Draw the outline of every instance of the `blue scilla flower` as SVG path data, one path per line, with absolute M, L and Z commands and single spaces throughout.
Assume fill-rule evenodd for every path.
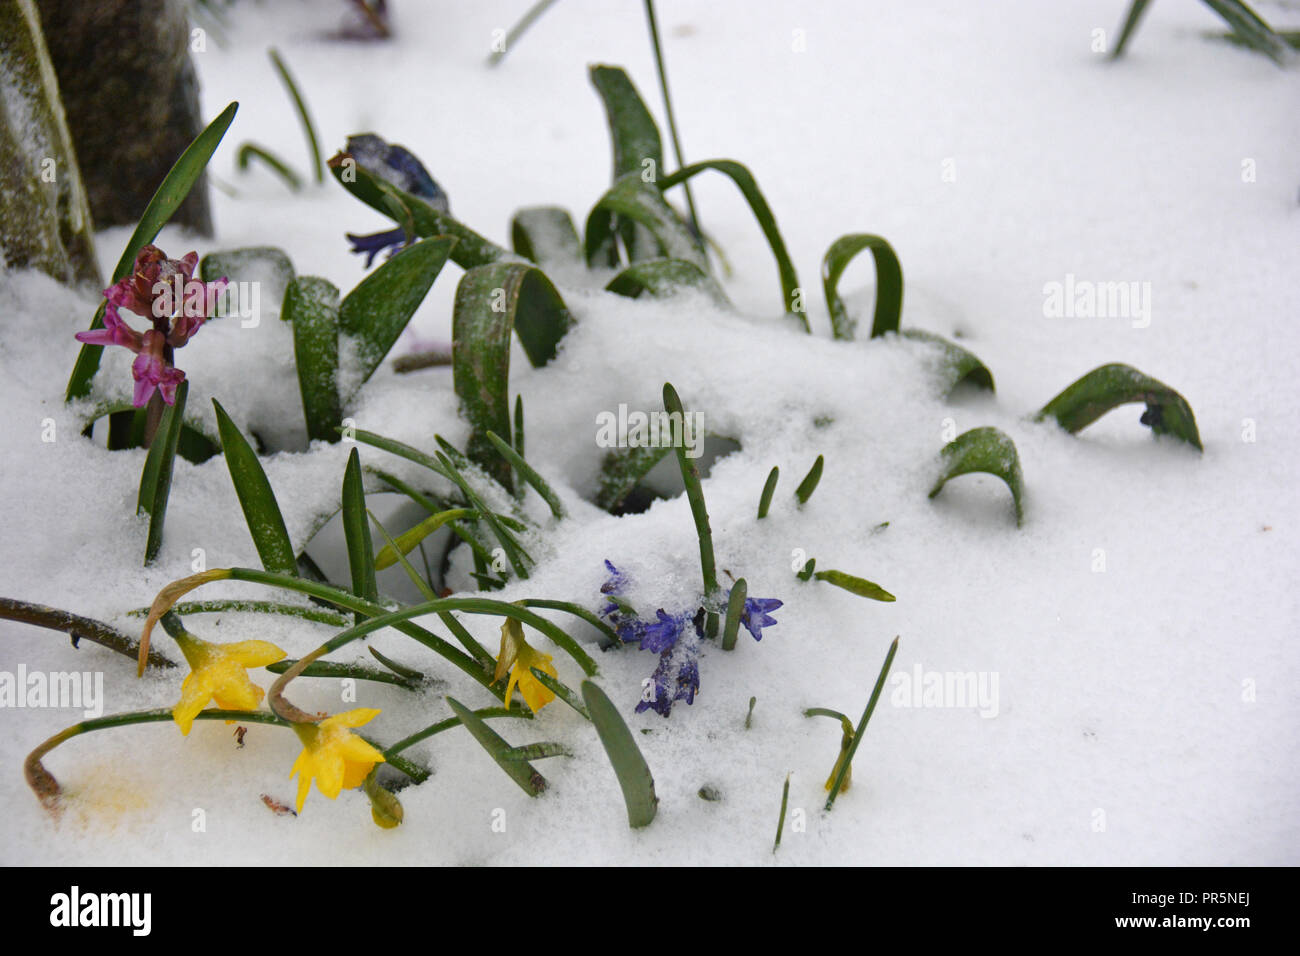
M 417 157 L 401 146 L 388 144 L 380 137 L 373 134 L 362 134 L 349 137 L 347 141 L 347 151 L 364 170 L 402 190 L 423 199 L 440 212 L 449 212 L 449 199 Z M 352 252 L 366 255 L 366 267 L 369 268 L 378 252 L 388 249 L 390 257 L 408 240 L 404 230 L 399 228 L 366 235 L 345 234 L 352 244 Z
M 685 638 L 661 653 L 659 664 L 650 678 L 642 698 L 635 708 L 638 713 L 653 710 L 665 718 L 669 716 L 673 703 L 682 699 L 690 706 L 700 686 L 698 660 L 699 645 L 695 635 L 685 634 Z
M 783 602 L 777 599 L 746 598 L 740 619 L 740 623 L 749 631 L 756 641 L 762 640 L 762 628 L 775 625 L 779 623 L 767 613 L 783 606 Z

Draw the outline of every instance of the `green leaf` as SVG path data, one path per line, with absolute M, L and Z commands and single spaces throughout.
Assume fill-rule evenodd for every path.
M 526 760 L 514 759 L 504 756 L 512 751 L 511 745 L 488 726 L 485 721 L 448 694 L 446 701 L 466 729 L 511 779 L 528 795 L 536 797 L 547 788 L 547 780 Z
M 1138 24 L 1151 0 L 1133 0 L 1128 10 L 1115 48 L 1111 55 L 1111 59 L 1117 59 L 1122 55 Z
M 694 176 L 708 169 L 713 169 L 731 178 L 746 199 L 772 251 L 777 266 L 783 294 L 783 311 L 797 315 L 806 331 L 810 331 L 797 276 L 774 217 L 753 176 L 745 166 L 735 161 L 722 159 L 704 161 L 688 165 L 660 181 L 660 186 L 665 192 L 674 186 L 686 182 Z
M 375 562 L 376 570 L 385 570 L 398 562 L 398 554 L 408 554 L 426 537 L 448 522 L 474 516 L 476 512 L 470 509 L 459 508 L 447 510 L 431 515 L 395 538 L 396 550 L 386 545 L 379 552 Z
M 518 602 L 521 606 L 531 608 L 541 608 L 565 611 L 589 623 L 600 632 L 605 642 L 602 649 L 606 649 L 611 646 L 619 646 L 622 642 L 616 632 L 603 620 L 599 616 L 587 609 L 571 602 L 543 599 L 524 599 Z
M 757 514 L 758 520 L 766 517 L 769 511 L 771 502 L 779 479 L 779 467 L 774 466 L 768 476 L 761 494 Z
M 896 597 L 873 582 L 837 570 L 829 569 L 810 574 L 816 579 L 839 587 L 857 595 L 882 602 L 892 602 L 896 601 Z M 810 560 L 809 564 L 814 563 Z
M 663 167 L 662 145 L 657 125 L 625 71 L 617 67 L 594 65 L 589 70 L 591 81 L 602 99 L 610 131 L 613 153 L 613 169 L 611 181 L 616 183 L 621 176 L 634 173 L 647 182 L 654 183 Z M 619 228 L 632 263 L 654 256 L 654 240 L 643 226 L 635 223 L 624 223 Z
M 819 455 L 808 473 L 796 489 L 794 494 L 800 505 L 806 504 L 811 497 L 820 481 L 824 466 L 824 457 Z
M 569 212 L 561 207 L 544 206 L 527 208 L 517 211 L 511 222 L 512 245 L 515 252 L 540 266 L 557 265 L 579 265 L 583 263 L 581 243 Z
M 774 840 L 773 853 L 775 854 L 779 848 L 783 832 L 788 803 L 790 782 L 790 773 L 787 773 L 784 782 L 777 829 Z
M 191 191 L 231 123 L 238 108 L 238 102 L 231 102 L 186 149 L 170 170 L 150 201 L 115 268 L 112 277 L 114 284 L 130 274 L 140 249 L 151 242 Z M 103 346 L 83 344 L 67 387 L 65 399 L 69 401 L 87 395 L 99 365 Z M 103 328 L 105 302 L 101 302 L 90 326 L 91 330 Z
M 669 445 L 659 447 L 637 446 L 613 450 L 607 453 L 602 463 L 599 486 L 594 500 L 598 507 L 613 512 L 622 504 L 640 481 L 665 457 L 673 450 Z
M 436 210 L 423 199 L 401 190 L 373 175 L 345 152 L 340 152 L 328 161 L 331 173 L 346 190 L 375 210 L 393 219 L 399 225 L 422 237 L 446 236 L 458 240 L 451 252 L 451 260 L 466 270 L 488 263 L 515 258 L 513 254 L 470 229 L 449 215 Z
M 675 448 L 682 477 L 697 533 L 705 599 L 710 602 L 718 590 L 715 560 L 710 523 L 698 469 L 693 459 L 687 456 L 685 447 L 679 445 Z M 684 422 L 685 414 L 679 396 L 671 383 L 665 383 L 663 390 L 663 405 L 670 416 L 675 414 Z M 706 617 L 706 636 L 711 637 L 717 633 L 717 614 L 710 611 Z
M 796 573 L 797 578 L 804 582 L 811 580 L 814 573 L 816 562 L 816 558 L 809 558 L 805 563 L 804 568 L 800 571 Z
M 897 636 L 891 644 L 885 660 L 863 714 L 854 732 L 852 742 L 838 765 L 839 769 L 834 777 L 825 809 L 829 812 L 843 787 L 846 776 L 850 773 L 853 759 L 860 744 L 866 727 L 873 713 L 895 656 L 899 640 Z
M 282 179 L 292 192 L 299 192 L 303 183 L 299 175 L 272 151 L 252 142 L 243 142 L 238 150 L 236 157 L 236 166 L 241 172 L 247 171 L 253 159 L 257 159 Z
M 489 430 L 485 435 L 493 446 L 513 467 L 528 485 L 532 486 L 547 504 L 556 519 L 563 519 L 567 514 L 558 496 L 544 479 L 509 445 L 494 432 Z
M 936 346 L 940 357 L 939 371 L 943 384 L 945 398 L 965 382 L 992 392 L 995 388 L 992 374 L 979 358 L 964 348 L 936 334 L 924 330 L 910 329 L 902 332 L 902 337 Z
M 527 10 L 522 18 L 507 32 L 499 49 L 494 49 L 487 61 L 489 66 L 497 66 L 504 58 L 509 50 L 513 49 L 517 41 L 530 26 L 556 2 L 556 0 L 539 0 Z
M 581 686 L 582 695 L 589 713 L 621 787 L 627 811 L 629 826 L 633 828 L 645 827 L 655 818 L 658 800 L 655 791 L 653 776 L 630 731 L 616 708 L 602 689 L 592 681 L 586 679 Z
M 297 561 L 284 521 L 270 484 L 253 448 L 240 432 L 218 401 L 214 398 L 218 427 L 226 461 L 248 527 L 264 569 L 269 572 L 296 575 Z
M 408 324 L 446 262 L 457 241 L 453 238 L 439 237 L 419 242 L 400 251 L 364 278 L 343 300 L 339 309 L 339 326 L 341 331 L 355 340 L 360 364 L 360 382 L 366 381 L 381 363 Z
M 731 590 L 728 602 L 728 607 L 723 629 L 721 645 L 723 650 L 729 651 L 734 649 L 740 622 L 747 594 L 747 583 L 743 577 L 736 581 Z
M 1271 26 L 1241 0 L 1203 0 L 1206 4 L 1230 26 L 1233 32 L 1245 45 L 1267 56 L 1280 66 L 1284 64 L 1289 51 L 1287 42 L 1273 30 Z
M 370 602 L 378 602 L 378 591 L 373 543 L 368 525 L 366 505 L 358 449 L 354 446 L 350 452 L 343 479 L 341 515 L 349 561 L 353 593 Z
M 876 270 L 876 298 L 871 337 L 878 337 L 890 331 L 898 331 L 901 313 L 903 292 L 903 278 L 900 263 L 891 245 L 882 237 L 870 234 L 848 234 L 834 241 L 825 254 L 822 270 L 824 292 L 831 319 L 833 337 L 852 341 L 855 337 L 857 318 L 850 316 L 838 292 L 838 284 L 842 273 L 855 256 L 864 250 L 871 250 Z
M 499 759 L 503 761 L 528 761 L 558 756 L 573 757 L 572 752 L 562 744 L 555 742 L 537 742 L 530 744 L 511 748 L 503 752 Z
M 282 320 L 287 320 L 282 309 L 283 297 L 296 272 L 290 259 L 281 249 L 269 246 L 256 246 L 216 252 L 204 256 L 200 262 L 198 272 L 203 282 L 211 282 L 225 277 L 234 285 L 243 282 L 258 284 L 259 306 L 262 297 L 271 296 Z
M 656 258 L 633 263 L 622 271 L 605 286 L 606 290 L 630 298 L 636 298 L 646 292 L 653 298 L 669 298 L 687 289 L 706 293 L 719 307 L 730 308 L 731 304 L 717 281 L 693 263 L 684 260 Z
M 323 278 L 306 276 L 293 279 L 285 292 L 282 317 L 292 324 L 296 370 L 309 440 L 337 442 L 342 418 L 342 403 L 338 391 L 339 349 L 339 289 Z
M 400 664 L 384 655 L 372 645 L 368 645 L 367 650 L 377 661 L 397 675 L 411 681 L 420 682 L 426 679 L 425 675 L 419 671 Z
M 472 431 L 467 447 L 468 456 L 508 490 L 513 490 L 510 463 L 500 456 L 486 436 L 489 430 L 508 440 L 512 434 L 508 393 L 511 332 L 516 330 L 525 351 L 535 368 L 553 359 L 559 342 L 573 321 L 557 291 L 543 273 L 531 266 L 502 262 L 468 270 L 457 288 L 453 317 L 453 383 Z
M 982 427 L 969 430 L 944 447 L 941 453 L 942 471 L 928 496 L 933 499 L 950 479 L 961 475 L 980 472 L 991 474 L 1002 479 L 1011 490 L 1018 527 L 1023 524 L 1023 479 L 1017 451 L 1013 441 L 1004 433 L 993 427 Z
M 420 689 L 420 681 L 397 674 L 359 665 L 325 661 L 317 661 L 310 664 L 301 672 L 299 676 L 337 679 L 350 678 L 390 684 L 414 691 Z M 289 658 L 267 665 L 266 669 L 272 673 L 282 674 L 297 663 L 297 659 Z
M 557 679 L 536 667 L 529 667 L 530 672 L 539 682 L 553 693 L 561 700 L 587 720 L 591 720 L 590 714 L 576 693 Z
M 593 266 L 600 262 L 610 266 L 618 264 L 613 239 L 618 223 L 629 220 L 643 225 L 654 238 L 663 257 L 684 260 L 707 272 L 708 262 L 704 250 L 694 235 L 664 198 L 659 188 L 642 180 L 640 173 L 628 173 L 618 179 L 593 208 L 587 219 L 585 231 L 585 253 L 588 264 Z
M 182 381 L 175 392 L 173 405 L 166 406 L 147 456 L 141 477 L 136 514 L 147 512 L 150 516 L 144 562 L 146 566 L 153 561 L 161 547 L 165 517 L 188 391 L 188 381 Z
M 1170 436 L 1189 443 L 1199 451 L 1203 450 L 1192 409 L 1184 397 L 1170 387 L 1130 366 L 1116 363 L 1102 366 L 1086 374 L 1055 397 L 1038 413 L 1035 420 L 1052 417 L 1068 432 L 1074 434 L 1121 404 L 1141 402 L 1146 403 L 1146 410 L 1140 420 L 1157 434 Z
M 324 181 L 322 157 L 314 125 L 298 87 L 276 48 L 271 48 L 268 53 L 272 63 L 293 101 L 307 142 L 315 182 L 319 184 Z

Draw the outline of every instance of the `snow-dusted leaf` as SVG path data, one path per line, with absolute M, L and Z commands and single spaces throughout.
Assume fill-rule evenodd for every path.
M 1147 405 L 1140 421 L 1158 434 L 1171 436 L 1189 443 L 1199 451 L 1204 451 L 1190 404 L 1181 394 L 1163 383 L 1128 365 L 1116 363 L 1102 366 L 1086 374 L 1055 397 L 1037 414 L 1036 419 L 1054 418 L 1067 432 L 1076 433 L 1119 405 L 1142 402 Z
M 610 130 L 613 156 L 612 183 L 627 174 L 636 173 L 645 181 L 652 182 L 658 177 L 663 167 L 662 143 L 657 125 L 625 71 L 618 67 L 595 65 L 589 69 L 591 82 L 602 98 Z M 641 224 L 626 221 L 616 226 L 632 263 L 655 257 L 655 240 Z
M 659 248 L 658 256 L 684 260 L 707 272 L 709 267 L 706 255 L 699 241 L 664 198 L 658 187 L 643 180 L 640 173 L 634 172 L 620 177 L 595 205 L 588 217 L 585 229 L 585 256 L 589 265 L 617 266 L 619 262 L 613 237 L 620 222 L 630 220 L 643 225 L 653 236 Z
M 225 459 L 248 527 L 263 566 L 267 572 L 296 575 L 297 561 L 282 515 L 270 484 L 254 450 L 217 400 L 213 399 Z
M 647 826 L 655 817 L 658 803 L 653 776 L 630 730 L 614 705 L 602 689 L 592 681 L 586 679 L 580 687 L 586 707 L 617 777 L 623 794 L 630 827 L 637 828 Z
M 305 276 L 293 279 L 285 292 L 282 315 L 292 326 L 296 369 L 309 439 L 338 442 L 343 406 L 338 391 L 339 351 L 339 290 L 327 279 Z
M 942 471 L 928 496 L 934 498 L 949 480 L 961 475 L 978 472 L 989 473 L 1002 479 L 1011 490 L 1018 527 L 1023 523 L 1023 479 L 1017 451 L 1013 441 L 1004 432 L 992 427 L 980 427 L 965 432 L 944 447 L 941 453 Z
M 703 291 L 720 307 L 730 307 L 730 302 L 716 280 L 694 263 L 678 259 L 655 258 L 632 263 L 606 285 L 606 290 L 633 299 L 647 292 L 652 298 L 668 298 L 686 289 Z
M 507 756 L 514 748 L 487 725 L 485 721 L 448 694 L 446 701 L 466 729 L 511 779 L 528 795 L 536 797 L 547 788 L 547 780 L 525 759 L 513 759 Z
M 903 277 L 900 263 L 896 254 L 887 240 L 877 235 L 859 233 L 842 236 L 833 242 L 825 254 L 822 269 L 823 288 L 831 320 L 833 337 L 850 341 L 855 338 L 857 318 L 850 315 L 838 291 L 839 280 L 844 270 L 859 253 L 865 250 L 871 250 L 876 270 L 876 284 L 875 307 L 871 335 L 874 338 L 899 329 L 903 294 Z
M 564 208 L 549 206 L 523 208 L 516 212 L 511 222 L 511 234 L 514 251 L 540 266 L 546 266 L 554 263 L 567 264 L 582 264 L 581 242 L 570 214 Z
M 932 344 L 940 350 L 940 370 L 944 385 L 945 394 L 949 394 L 964 382 L 992 391 L 996 389 L 992 374 L 980 359 L 964 348 L 938 335 L 924 330 L 909 329 L 900 333 L 903 337 Z

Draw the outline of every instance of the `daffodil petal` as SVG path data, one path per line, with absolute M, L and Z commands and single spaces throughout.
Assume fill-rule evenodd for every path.
M 245 668 L 256 667 L 263 667 L 279 661 L 286 657 L 286 652 L 277 646 L 269 642 L 257 640 L 251 640 L 231 644 L 221 645 L 221 650 L 229 657 Z
M 359 727 L 369 722 L 381 713 L 381 709 L 371 708 L 357 708 L 330 717 L 321 722 L 320 726 L 324 728 L 343 727 L 348 728 Z
M 173 709 L 173 718 L 179 726 L 183 735 L 187 736 L 191 729 L 194 720 L 211 699 L 212 694 L 208 683 L 192 672 L 183 680 L 181 699 Z

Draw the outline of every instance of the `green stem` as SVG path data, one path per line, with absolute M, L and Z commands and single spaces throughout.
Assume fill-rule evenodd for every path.
M 675 449 L 698 537 L 706 607 L 712 602 L 718 589 L 715 561 L 709 517 L 703 495 L 699 472 L 693 461 L 687 457 L 684 443 L 679 443 Z M 670 415 L 676 413 L 683 422 L 684 431 L 684 411 L 678 394 L 670 383 L 665 383 L 663 390 L 663 400 L 665 408 Z M 707 610 L 706 636 L 715 637 L 718 631 L 718 616 L 715 611 Z
M 621 640 L 613 629 L 597 615 L 591 611 L 572 602 L 558 601 L 539 599 L 525 599 L 517 603 L 523 606 L 564 611 L 580 618 L 595 626 L 610 642 L 607 646 L 616 646 L 621 644 Z
M 453 716 L 431 725 L 397 742 L 384 751 L 386 757 L 390 757 L 428 738 L 461 724 L 460 718 Z M 533 715 L 527 710 L 519 708 L 489 707 L 472 712 L 477 716 L 483 719 L 498 717 L 511 717 L 523 719 L 532 719 Z
M 831 810 L 846 776 L 850 771 L 852 760 L 861 741 L 866 726 L 872 715 L 898 648 L 899 639 L 897 636 L 891 644 L 886 658 L 863 714 L 854 732 L 852 742 L 839 764 L 825 808 L 827 812 Z
M 494 67 L 500 63 L 514 44 L 534 22 L 542 16 L 557 0 L 538 0 L 507 33 L 501 50 L 492 52 L 488 59 L 488 65 Z
M 670 94 L 655 13 L 653 0 L 645 0 L 645 7 L 657 71 L 665 106 L 665 110 L 676 161 L 679 169 L 686 165 L 683 155 Z M 684 182 L 683 186 L 688 207 L 691 226 L 697 237 L 703 236 L 689 183 Z
M 329 611 L 289 604 L 266 601 L 253 601 L 237 599 L 214 600 L 177 603 L 172 609 L 182 616 L 205 613 L 267 613 L 294 616 L 313 622 L 344 626 L 350 622 L 349 618 Z M 130 617 L 147 617 L 149 608 L 138 608 L 127 612 Z

